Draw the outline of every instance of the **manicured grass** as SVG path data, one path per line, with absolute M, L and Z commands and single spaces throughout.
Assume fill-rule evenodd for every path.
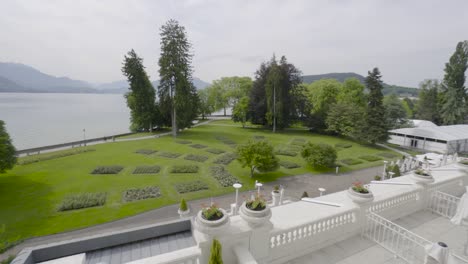
M 225 166 L 215 165 L 214 160 L 235 151 L 228 143 L 242 144 L 254 136 L 262 136 L 276 147 L 290 145 L 293 141 L 299 146 L 302 142 L 325 143 L 334 146 L 338 143 L 350 143 L 353 147 L 341 149 L 338 153 L 338 160 L 391 152 L 382 148 L 373 148 L 340 138 L 313 134 L 305 130 L 288 130 L 275 133 L 259 128 L 242 128 L 240 124 L 225 120 L 182 131 L 177 140 L 188 140 L 194 144 L 207 145 L 206 149 L 195 149 L 186 144 L 179 144 L 170 136 L 133 141 L 113 142 L 93 146 L 93 151 L 17 166 L 12 170 L 0 175 L 0 224 L 5 224 L 5 233 L 0 236 L 0 241 L 15 241 L 31 237 L 56 233 L 90 226 L 114 220 L 171 204 L 178 203 L 182 197 L 188 201 L 206 197 L 213 197 L 233 192 L 232 183 L 237 178 L 244 186 L 242 191 L 249 190 L 256 180 L 263 182 L 273 181 L 280 177 L 309 173 L 315 174 L 323 172 L 315 170 L 308 166 L 300 156 L 280 156 L 281 160 L 298 164 L 300 168 L 289 169 L 281 167 L 275 172 L 257 174 L 251 179 L 249 168 L 242 168 L 236 159 Z M 79 193 L 106 193 L 106 203 L 101 206 L 61 212 L 57 212 L 58 205 L 69 195 Z M 209 189 L 179 194 L 174 186 L 181 183 L 192 182 L 198 180 L 206 183 Z M 186 161 L 183 157 L 171 158 L 160 156 L 161 152 L 167 153 L 203 155 L 210 158 L 204 162 Z M 96 175 L 90 174 L 97 166 L 119 165 L 125 168 L 117 174 L 104 174 Z M 162 168 L 157 174 L 132 174 L 138 166 L 156 164 Z M 196 164 L 199 168 L 197 173 L 169 173 L 173 166 Z M 341 172 L 381 165 L 383 161 L 376 161 L 341 167 Z M 134 152 L 144 149 L 160 151 L 150 155 L 139 155 Z M 208 152 L 208 149 L 218 149 L 226 152 L 218 155 Z M 124 202 L 123 193 L 130 189 L 135 189 L 127 197 Z M 218 166 L 217 179 L 210 168 Z M 160 194 L 154 189 L 144 189 L 153 186 L 157 186 Z M 136 198 L 156 197 L 158 198 L 137 200 Z M 398 158 L 402 155 L 394 154 Z

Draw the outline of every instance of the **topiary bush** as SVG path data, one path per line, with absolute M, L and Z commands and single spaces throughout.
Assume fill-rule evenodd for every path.
M 166 152 L 162 152 L 158 154 L 160 155 L 158 156 L 169 158 L 173 158 L 171 159 L 177 158 L 183 154 L 177 153 Z
M 235 153 L 225 153 L 214 160 L 213 163 L 218 164 L 228 165 L 229 164 L 238 157 L 237 156 Z
M 159 173 L 159 172 L 161 168 L 160 166 L 155 165 L 153 166 L 137 166 L 133 172 L 133 174 L 154 174 Z
M 197 173 L 199 169 L 200 168 L 196 165 L 173 165 L 170 171 L 172 173 Z
M 204 162 L 210 157 L 202 155 L 189 154 L 183 158 L 186 160 L 190 160 L 200 162 Z
M 135 153 L 146 155 L 149 155 L 154 153 L 158 151 L 154 150 L 146 149 L 138 149 L 140 150 L 136 150 Z
M 206 145 L 198 144 L 193 144 L 189 146 L 193 148 L 200 149 L 207 148 L 207 146 Z
M 212 244 L 210 258 L 208 264 L 223 264 L 222 255 L 222 247 L 220 243 L 217 239 L 213 239 L 213 243 Z
M 320 143 L 318 144 L 314 144 L 309 142 L 302 148 L 301 155 L 308 164 L 315 168 L 334 167 L 337 156 L 337 151 L 331 146 L 327 144 Z
M 206 151 L 213 154 L 218 154 L 216 155 L 220 154 L 225 153 L 225 151 L 220 149 L 210 148 L 211 149 L 206 149 Z
M 210 170 L 211 176 L 217 180 L 221 186 L 226 187 L 231 187 L 234 183 L 238 183 L 239 182 L 237 178 L 233 176 L 226 170 L 224 166 L 220 165 L 217 165 L 210 167 Z
M 341 163 L 348 165 L 355 165 L 363 163 L 362 161 L 355 159 L 350 158 L 346 159 L 340 160 Z
M 182 198 L 179 206 L 179 210 L 183 212 L 188 210 L 188 207 L 185 199 L 183 198 Z
M 62 202 L 59 205 L 57 211 L 64 211 L 73 210 L 92 207 L 101 206 L 105 204 L 107 195 L 104 191 L 99 193 L 83 193 L 70 195 L 66 196 Z
M 207 184 L 205 182 L 199 181 L 193 181 L 191 182 L 179 183 L 175 185 L 175 189 L 176 189 L 178 193 L 182 194 L 183 193 L 194 192 L 202 190 L 206 190 L 209 189 Z
M 380 157 L 375 156 L 371 155 L 363 155 L 365 156 L 360 156 L 359 159 L 365 160 L 371 162 L 381 160 L 383 159 Z
M 123 202 L 130 202 L 140 200 L 153 198 L 157 198 L 161 196 L 160 188 L 156 186 L 148 186 L 150 187 L 138 188 L 133 188 L 125 190 L 123 194 L 123 199 L 122 197 Z
M 280 162 L 279 160 L 279 165 L 287 169 L 289 169 L 300 168 L 301 166 L 296 163 L 290 161 L 282 160 Z
M 117 174 L 124 169 L 123 168 L 123 167 L 118 165 L 115 165 L 111 166 L 100 166 L 95 168 L 91 173 L 92 174 Z

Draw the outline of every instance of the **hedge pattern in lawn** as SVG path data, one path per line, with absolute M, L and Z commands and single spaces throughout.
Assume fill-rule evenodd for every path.
M 159 156 L 168 158 L 172 158 L 172 159 L 180 157 L 183 154 L 177 153 L 166 152 L 162 152 L 158 154 Z
M 371 155 L 363 155 L 365 156 L 360 156 L 359 159 L 365 160 L 371 162 L 381 160 L 383 159 L 380 157 L 375 156 Z
M 190 144 L 193 142 L 186 140 L 179 140 L 177 141 L 176 142 L 176 143 L 181 144 Z
M 235 153 L 226 153 L 220 156 L 216 159 L 215 159 L 213 163 L 218 164 L 228 165 L 229 164 L 238 157 L 237 156 Z
M 209 158 L 208 156 L 192 154 L 189 154 L 184 157 L 185 160 L 190 160 L 200 162 L 204 162 Z
M 355 165 L 363 163 L 363 161 L 355 159 L 349 158 L 350 159 L 344 159 L 339 161 L 342 163 L 348 165 Z
M 382 153 L 377 153 L 377 155 L 385 158 L 396 158 L 397 156 L 397 155 L 392 153 L 386 152 L 380 152 Z
M 146 149 L 138 149 L 140 150 L 136 150 L 135 153 L 146 155 L 149 155 L 154 153 L 158 151 L 154 150 Z
M 30 156 L 22 158 L 19 159 L 17 163 L 19 165 L 25 165 L 43 161 L 64 157 L 75 155 L 83 153 L 95 151 L 95 149 L 87 148 L 82 148 L 80 149 L 75 149 L 58 153 L 54 154 L 48 154 L 41 156 Z
M 300 138 L 294 138 L 291 142 L 290 144 L 292 145 L 296 145 L 301 146 L 305 144 L 306 143 L 306 139 Z
M 216 136 L 215 138 L 223 143 L 227 145 L 236 145 L 236 142 L 224 136 Z
M 154 174 L 159 173 L 159 172 L 161 168 L 160 166 L 155 165 L 153 166 L 137 166 L 133 172 L 133 174 Z
M 215 178 L 219 183 L 221 186 L 226 187 L 231 187 L 234 183 L 238 183 L 239 181 L 236 177 L 232 176 L 225 168 L 224 166 L 220 165 L 217 165 L 210 167 L 211 176 Z
M 148 186 L 150 187 L 138 188 L 134 188 L 128 189 L 123 192 L 123 202 L 130 202 L 140 200 L 153 198 L 157 198 L 161 196 L 160 188 L 155 186 Z
M 219 154 L 225 153 L 225 151 L 220 149 L 210 148 L 211 149 L 206 149 L 207 152 L 218 155 Z
M 340 148 L 351 148 L 352 146 L 352 144 L 350 143 L 337 143 L 336 142 L 335 147 Z
M 58 207 L 58 211 L 62 211 L 73 210 L 91 207 L 101 206 L 105 204 L 107 195 L 104 191 L 99 193 L 83 193 L 70 195 L 65 197 Z
M 207 148 L 207 146 L 206 145 L 198 144 L 193 144 L 189 146 L 193 148 L 200 149 Z
M 276 155 L 290 156 L 293 157 L 297 156 L 298 153 L 295 151 L 291 149 L 281 148 L 283 149 L 277 149 L 275 152 Z
M 172 173 L 197 173 L 199 169 L 200 168 L 196 165 L 173 165 L 170 171 Z
M 117 165 L 113 165 L 115 166 L 100 166 L 95 168 L 91 173 L 92 174 L 117 174 L 124 169 L 122 168 L 124 167 Z
M 298 164 L 290 161 L 282 160 L 283 161 L 279 161 L 279 165 L 287 169 L 290 169 L 298 168 L 302 167 Z
M 209 189 L 207 184 L 201 181 L 194 181 L 192 182 L 180 183 L 175 185 L 175 190 L 176 188 L 177 192 L 183 194 L 181 193 L 195 192 L 197 191 Z

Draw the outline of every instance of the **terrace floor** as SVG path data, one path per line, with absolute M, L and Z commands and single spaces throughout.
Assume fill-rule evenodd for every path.
M 294 264 L 349 264 L 362 263 L 385 264 L 398 264 L 406 262 L 396 257 L 390 252 L 379 245 L 367 239 L 360 236 L 355 236 L 350 238 L 309 254 L 293 260 L 287 263 Z M 468 260 L 468 256 L 463 256 L 463 247 L 468 238 L 466 228 L 452 224 L 449 219 L 440 216 L 427 211 L 420 211 L 410 215 L 394 221 L 397 224 L 413 232 L 422 237 L 434 242 L 440 241 L 445 242 L 454 253 Z M 468 262 L 459 262 L 463 264 Z

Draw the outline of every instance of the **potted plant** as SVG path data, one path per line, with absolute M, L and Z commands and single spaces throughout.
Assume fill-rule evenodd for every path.
M 418 168 L 413 172 L 412 177 L 416 182 L 416 183 L 423 184 L 428 184 L 434 182 L 434 179 L 429 171 L 421 168 Z
M 277 206 L 279 205 L 280 197 L 280 187 L 279 185 L 275 185 L 273 188 L 273 191 L 271 193 L 273 200 L 273 206 Z
M 180 218 L 184 218 L 184 217 L 188 216 L 189 212 L 190 214 L 190 209 L 188 207 L 186 202 L 184 198 L 182 198 L 179 206 L 178 212 L 180 216 Z
M 260 226 L 269 220 L 272 216 L 271 211 L 263 197 L 257 194 L 253 199 L 250 199 L 246 201 L 241 205 L 239 213 L 242 219 L 244 219 L 251 226 Z
M 197 227 L 197 229 L 206 234 L 215 234 L 229 225 L 229 218 L 227 212 L 223 209 L 218 207 L 217 205 L 213 203 L 209 207 L 205 207 L 200 210 L 197 215 L 195 223 Z
M 372 192 L 365 187 L 363 186 L 361 182 L 355 182 L 348 190 L 348 195 L 352 200 L 354 202 L 360 204 L 370 202 L 374 199 Z
M 381 181 L 381 176 L 377 175 L 375 177 L 374 175 L 374 180 L 379 181 Z

